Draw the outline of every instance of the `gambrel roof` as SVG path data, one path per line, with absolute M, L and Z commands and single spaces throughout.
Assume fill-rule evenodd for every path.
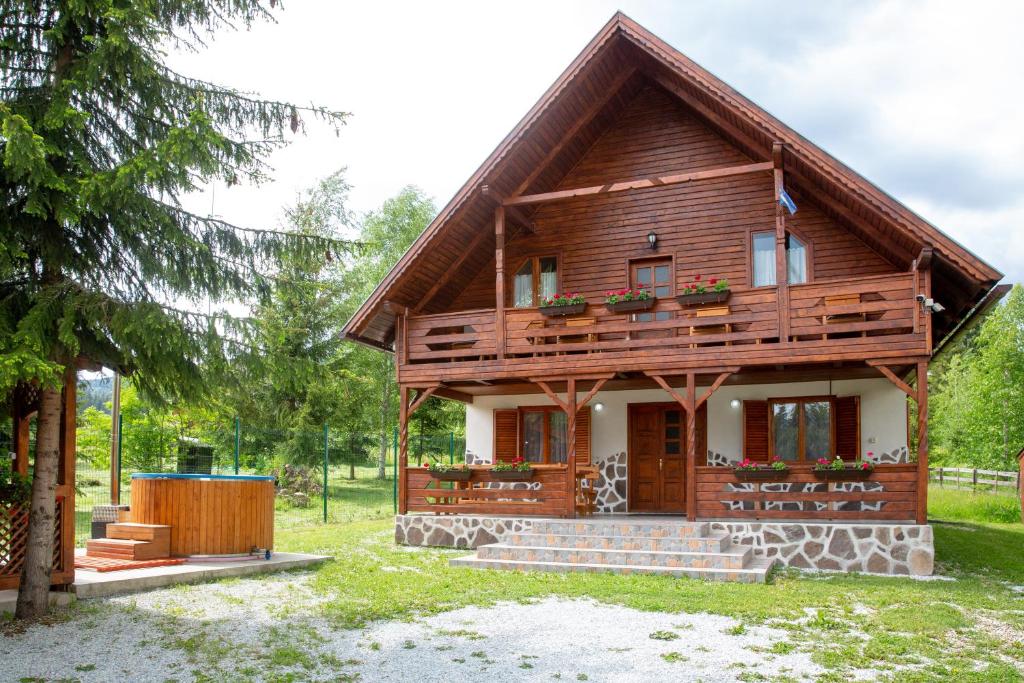
M 672 95 L 702 122 L 754 161 L 771 161 L 773 143 L 782 142 L 786 187 L 802 201 L 809 201 L 894 266 L 906 270 L 927 246 L 932 249 L 933 297 L 944 304 L 947 312 L 935 317 L 934 335 L 936 342 L 956 327 L 990 292 L 1002 276 L 997 270 L 700 66 L 621 13 L 617 12 L 456 194 L 344 327 L 346 337 L 383 349 L 392 345 L 397 310 L 429 313 L 443 310 L 494 257 L 494 208 L 505 197 L 554 189 L 637 92 L 653 85 Z M 512 229 L 530 222 L 529 207 L 519 207 L 507 217 Z

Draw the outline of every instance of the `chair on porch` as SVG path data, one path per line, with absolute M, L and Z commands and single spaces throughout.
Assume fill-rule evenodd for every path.
M 697 309 L 695 315 L 696 319 L 689 328 L 689 334 L 692 338 L 696 336 L 726 334 L 732 332 L 732 324 L 717 322 L 711 319 L 730 315 L 730 307 L 726 306 L 707 306 Z M 724 346 L 731 346 L 731 341 L 725 341 Z M 697 348 L 697 343 L 691 343 L 690 348 Z
M 590 466 L 582 466 L 577 468 L 576 472 L 575 495 L 576 513 L 581 516 L 592 516 L 596 511 L 597 484 L 599 479 L 599 473 L 596 467 Z
M 532 346 L 541 346 L 546 344 L 546 337 L 540 336 L 527 336 L 528 343 Z M 539 329 L 544 329 L 546 325 L 544 320 L 535 320 L 528 323 L 526 327 L 527 331 Z M 542 355 L 542 352 L 534 350 L 533 357 L 537 357 Z
M 822 325 L 864 322 L 868 319 L 865 312 L 859 313 L 848 313 L 844 314 L 822 315 Z M 824 305 L 826 308 L 834 306 L 858 304 L 862 302 L 861 294 L 857 293 L 826 296 L 824 298 Z M 862 330 L 859 336 L 863 337 L 867 337 L 867 330 Z M 828 340 L 828 332 L 822 333 L 822 340 Z
M 557 338 L 558 343 L 594 343 L 598 341 L 598 335 L 594 333 L 587 334 L 565 335 L 559 335 Z M 597 324 L 597 317 L 579 317 L 577 318 L 567 318 L 565 321 L 565 327 L 589 327 Z M 587 350 L 582 353 L 591 353 L 595 350 Z

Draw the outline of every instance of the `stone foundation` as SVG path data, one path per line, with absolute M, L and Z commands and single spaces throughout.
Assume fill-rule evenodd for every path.
M 710 522 L 712 530 L 730 533 L 734 544 L 752 546 L 756 556 L 772 559 L 785 566 L 815 569 L 927 576 L 933 574 L 934 552 L 932 528 L 927 525 L 875 523 L 832 524 L 812 523 Z
M 734 544 L 751 546 L 756 556 L 773 560 L 779 564 L 798 568 L 910 575 L 932 575 L 934 555 L 932 528 L 926 525 L 878 523 L 784 523 L 708 521 L 712 532 L 729 532 Z M 440 516 L 424 514 L 396 515 L 395 539 L 398 544 L 467 548 L 506 541 L 511 534 L 528 533 L 533 527 L 534 517 Z

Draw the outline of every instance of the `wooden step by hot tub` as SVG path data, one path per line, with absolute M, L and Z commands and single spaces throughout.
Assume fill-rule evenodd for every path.
M 136 473 L 131 476 L 131 519 L 133 523 L 170 525 L 170 551 L 173 556 L 219 555 L 247 554 L 254 549 L 271 550 L 273 545 L 273 520 L 275 487 L 274 478 L 270 476 Z

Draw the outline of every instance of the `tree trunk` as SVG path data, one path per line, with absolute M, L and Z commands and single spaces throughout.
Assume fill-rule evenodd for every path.
M 44 616 L 48 609 L 48 598 L 53 562 L 55 515 L 55 493 L 59 460 L 60 429 L 62 402 L 60 389 L 46 388 L 42 390 L 37 421 L 36 451 L 33 470 L 33 479 L 26 552 L 21 575 L 15 616 L 20 619 L 34 619 Z
M 380 419 L 379 425 L 381 437 L 378 458 L 378 468 L 377 479 L 382 480 L 387 479 L 387 464 L 388 430 L 390 407 L 392 379 L 392 365 L 388 358 L 383 365 L 381 374 Z

